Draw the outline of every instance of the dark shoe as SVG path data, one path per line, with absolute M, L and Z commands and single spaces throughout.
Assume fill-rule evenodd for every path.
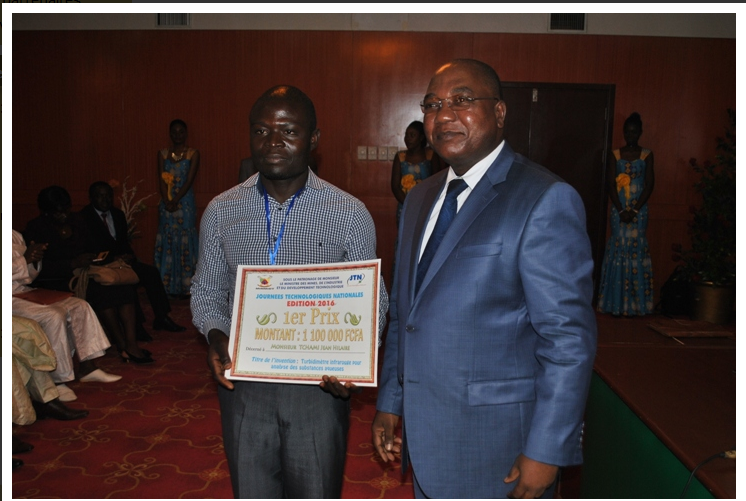
M 14 470 L 21 467 L 24 464 L 23 461 L 15 458 L 12 458 L 12 469 Z
M 31 401 L 36 412 L 38 419 L 44 419 L 48 417 L 60 420 L 75 420 L 87 417 L 90 413 L 86 410 L 78 410 L 69 408 L 58 399 L 54 399 L 46 403 L 40 403 L 36 401 Z
M 30 452 L 34 447 L 33 445 L 22 441 L 15 436 L 12 436 L 12 454 L 18 454 Z
M 137 357 L 123 350 L 119 353 L 124 363 L 128 363 L 130 362 L 141 365 L 154 363 L 154 361 L 151 357 L 151 353 L 146 350 L 142 350 L 144 355 L 143 357 Z
M 186 330 L 186 327 L 181 326 L 175 323 L 168 315 L 164 317 L 159 319 L 154 320 L 153 325 L 153 330 L 164 330 L 172 332 L 181 332 Z
M 139 341 L 144 342 L 148 342 L 153 340 L 152 336 L 149 334 L 141 324 L 137 324 L 136 331 L 136 339 Z

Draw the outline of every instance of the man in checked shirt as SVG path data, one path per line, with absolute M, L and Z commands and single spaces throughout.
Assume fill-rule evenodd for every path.
M 209 339 L 208 364 L 218 384 L 224 442 L 235 498 L 339 498 L 341 494 L 349 418 L 349 395 L 359 390 L 354 384 L 324 376 L 319 386 L 311 385 L 230 381 L 223 376 L 231 363 L 228 348 L 237 267 L 241 265 L 299 265 L 376 259 L 376 237 L 372 218 L 362 202 L 316 176 L 309 168 L 310 153 L 318 145 L 319 135 L 313 103 L 301 90 L 290 86 L 277 86 L 266 91 L 253 106 L 250 115 L 252 158 L 258 173 L 212 200 L 204 212 L 200 233 L 200 258 L 191 288 L 191 303 L 194 325 Z M 379 312 L 379 331 L 383 331 L 389 298 L 382 282 Z

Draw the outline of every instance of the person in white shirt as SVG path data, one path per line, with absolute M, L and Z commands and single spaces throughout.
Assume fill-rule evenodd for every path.
M 57 357 L 57 368 L 49 374 L 58 387 L 61 401 L 71 401 L 77 398 L 74 392 L 64 384 L 75 379 L 74 368 L 72 357 L 75 353 L 79 360 L 80 382 L 117 382 L 122 377 L 105 372 L 96 366 L 94 359 L 103 356 L 110 343 L 95 313 L 86 301 L 73 297 L 69 297 L 49 305 L 38 304 L 15 296 L 15 294 L 35 290 L 28 286 L 38 275 L 41 270 L 45 244 L 32 242 L 27 245 L 21 233 L 13 230 L 12 291 L 14 295 L 12 302 L 12 314 L 37 321 L 43 328 Z
M 12 316 L 12 423 L 18 425 L 30 425 L 38 419 L 51 418 L 61 420 L 71 420 L 82 419 L 88 416 L 89 411 L 70 408 L 60 401 L 59 391 L 48 373 L 56 367 L 56 356 L 50 345 L 47 337 L 37 322 L 26 318 Z M 33 445 L 22 441 L 14 433 L 12 444 L 12 455 L 28 452 L 33 449 Z M 24 462 L 13 457 L 13 469 L 22 466 Z

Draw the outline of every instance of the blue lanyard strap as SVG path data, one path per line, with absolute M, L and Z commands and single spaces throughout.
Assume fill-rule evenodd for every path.
M 267 191 L 262 184 L 262 187 L 265 204 L 265 213 L 267 224 L 267 228 L 269 255 L 270 265 L 276 265 L 276 258 L 284 233 L 285 227 L 289 214 L 293 207 L 297 197 L 300 195 L 304 188 L 303 186 L 294 194 L 286 211 L 284 220 L 281 226 L 280 231 L 274 246 L 272 245 L 271 222 L 271 216 Z

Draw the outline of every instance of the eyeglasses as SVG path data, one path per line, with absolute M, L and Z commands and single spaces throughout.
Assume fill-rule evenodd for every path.
M 494 100 L 501 101 L 501 99 L 497 97 L 469 97 L 461 95 L 457 95 L 452 97 L 440 99 L 436 98 L 429 98 L 419 104 L 424 115 L 435 113 L 442 108 L 443 102 L 445 102 L 452 111 L 464 111 L 469 109 L 475 101 L 482 100 Z

